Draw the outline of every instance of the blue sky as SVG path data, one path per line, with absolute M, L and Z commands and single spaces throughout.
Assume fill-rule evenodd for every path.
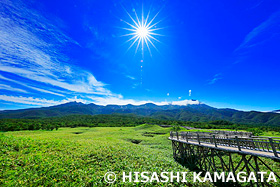
M 142 104 L 148 102 L 153 102 L 159 104 L 171 103 L 176 104 L 196 104 L 195 99 L 214 107 L 267 111 L 280 109 L 280 79 L 279 73 L 280 52 L 280 0 L 269 0 L 225 1 L 221 0 L 205 1 L 199 0 L 173 1 L 155 0 L 151 1 L 145 0 L 141 1 L 125 0 L 87 1 L 45 0 L 37 1 L 1 0 L 0 5 L 0 110 L 47 106 L 55 105 L 72 101 L 101 104 Z M 141 16 L 142 8 L 145 16 L 150 12 L 150 19 L 159 13 L 153 21 L 160 30 L 154 31 L 161 36 L 155 36 L 158 41 L 152 40 L 157 49 L 151 46 L 151 56 L 146 46 L 141 53 L 141 49 L 135 52 L 137 45 L 134 45 L 128 50 L 132 41 L 126 42 L 131 37 L 121 36 L 132 32 L 124 29 L 130 27 L 124 21 L 133 24 L 126 11 L 135 19 L 134 11 Z

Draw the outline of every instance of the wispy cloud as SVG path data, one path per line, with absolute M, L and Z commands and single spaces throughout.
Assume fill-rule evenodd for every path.
M 5 90 L 18 92 L 27 93 L 25 90 L 19 88 L 15 88 L 8 85 L 0 84 L 0 90 Z
M 21 81 L 16 81 L 0 75 L 0 79 L 5 80 L 5 89 L 11 90 L 11 86 L 7 86 L 12 82 L 43 93 L 55 95 L 63 97 L 64 95 L 57 92 L 65 92 L 70 96 L 77 93 L 93 95 L 111 96 L 115 95 L 111 91 L 107 89 L 105 84 L 98 80 L 89 72 L 71 64 L 70 59 L 61 51 L 69 45 L 80 45 L 65 34 L 61 29 L 57 27 L 55 23 L 36 11 L 28 7 L 21 1 L 15 1 L 5 0 L 0 2 L 0 72 L 11 74 L 9 75 L 19 76 L 25 79 L 32 81 L 32 86 Z M 19 91 L 24 92 L 21 88 L 14 88 L 14 91 Z M 4 89 L 3 84 L 1 89 Z
M 41 99 L 37 98 L 30 97 L 16 96 L 0 95 L 0 100 L 2 100 L 10 102 L 23 104 L 39 106 L 49 106 L 59 104 L 59 102 L 54 100 Z
M 135 80 L 136 78 L 132 76 L 128 75 L 126 75 L 126 77 L 132 80 Z
M 8 78 L 1 75 L 0 74 L 0 79 L 5 80 L 9 82 L 15 83 L 22 86 L 26 87 L 26 88 L 35 90 L 41 92 L 50 94 L 60 96 L 65 97 L 65 95 L 58 93 L 52 91 L 39 88 L 31 86 L 25 83 L 11 79 Z
M 150 100 L 146 100 L 138 101 L 131 99 L 125 99 L 120 95 L 117 97 L 97 97 L 99 96 L 93 97 L 89 97 L 94 104 L 102 105 L 104 106 L 113 104 L 118 105 L 125 105 L 129 104 L 136 105 L 142 105 L 147 103 L 151 103 L 162 106 L 163 105 L 170 105 L 168 104 L 184 106 L 185 105 L 193 105 L 200 104 L 200 102 L 196 100 L 186 100 L 174 101 L 170 102 L 164 101 L 155 102 Z M 8 102 L 23 104 L 25 104 L 35 106 L 46 106 L 44 107 L 62 104 L 75 101 L 77 102 L 81 102 L 86 104 L 90 103 L 88 99 L 85 100 L 77 97 L 69 98 L 61 100 L 51 100 L 43 98 L 26 97 L 20 96 L 16 96 L 0 95 L 0 100 L 2 100 Z
M 76 101 L 86 103 L 94 102 L 101 105 L 114 104 L 131 104 L 138 105 L 148 103 L 154 103 L 160 105 L 170 104 L 166 102 L 155 102 L 148 100 L 142 101 L 138 101 L 131 99 L 124 99 L 122 95 L 111 92 L 107 87 L 107 84 L 97 80 L 93 74 L 88 70 L 79 67 L 72 64 L 71 60 L 64 51 L 70 46 L 81 47 L 77 42 L 65 34 L 61 28 L 57 26 L 58 22 L 64 24 L 57 18 L 48 19 L 48 16 L 33 9 L 27 6 L 24 1 L 18 0 L 2 0 L 0 3 L 0 76 L 1 81 L 0 89 L 15 92 L 9 96 L 8 92 L 0 94 L 0 100 L 10 103 L 16 103 L 31 106 L 48 106 L 60 104 L 72 101 Z M 175 101 L 176 104 L 191 104 L 196 102 L 184 100 L 185 101 Z M 126 76 L 134 81 L 135 77 Z
M 6 101 L 9 102 L 24 104 L 36 106 L 49 106 L 61 104 L 74 101 L 86 103 L 86 100 L 80 99 L 77 98 L 77 97 L 65 99 L 63 100 L 50 100 L 42 98 L 26 97 L 20 96 L 16 96 L 0 95 L 0 100 Z
M 251 7 L 248 9 L 254 9 L 259 7 L 264 1 L 265 0 L 260 0 L 262 1 L 257 2 Z
M 255 46 L 268 40 L 269 40 L 275 36 L 275 34 L 280 34 L 279 31 L 280 15 L 280 11 L 276 11 L 278 12 L 273 13 L 269 18 L 254 28 L 247 34 L 244 40 L 240 45 L 235 51 L 235 52 L 239 51 L 243 49 L 249 48 Z
M 220 73 L 216 74 L 215 74 L 212 79 L 208 81 L 209 86 L 210 85 L 215 84 L 218 80 L 222 79 L 222 78 Z

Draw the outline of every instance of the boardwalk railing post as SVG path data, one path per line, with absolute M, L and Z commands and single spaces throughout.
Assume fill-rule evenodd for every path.
M 186 133 L 186 142 L 188 142 L 188 133 Z
M 278 155 L 274 145 L 273 142 L 272 138 L 269 138 L 269 141 L 272 148 L 273 152 L 276 158 L 277 156 L 278 158 Z
M 170 133 L 170 137 L 173 138 L 173 134 L 171 130 Z
M 200 141 L 199 134 L 197 134 L 197 140 L 200 145 Z
M 177 140 L 179 140 L 179 136 L 177 130 L 176 133 Z
M 229 148 L 231 145 L 230 140 L 228 135 L 227 133 L 226 137 L 228 144 Z
M 215 140 L 215 135 L 213 135 L 213 139 L 215 146 L 216 147 L 217 147 L 216 138 Z
M 241 149 L 239 141 L 238 136 L 235 136 L 235 138 L 238 148 L 239 151 L 241 151 Z
M 251 140 L 252 147 L 255 151 L 256 148 L 255 145 L 254 140 Z

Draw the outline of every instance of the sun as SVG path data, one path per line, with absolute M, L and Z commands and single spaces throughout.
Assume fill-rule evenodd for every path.
M 149 11 L 146 17 L 144 13 L 143 9 L 142 12 L 140 19 L 134 8 L 133 11 L 135 15 L 134 18 L 131 14 L 130 15 L 126 9 L 124 9 L 130 18 L 131 19 L 130 23 L 129 21 L 121 20 L 129 26 L 129 28 L 122 28 L 128 31 L 130 31 L 131 32 L 122 36 L 130 36 L 131 38 L 127 40 L 127 42 L 131 42 L 131 44 L 128 49 L 128 50 L 132 48 L 134 46 L 136 46 L 135 53 L 137 53 L 140 49 L 142 52 L 142 56 L 144 53 L 144 49 L 146 46 L 148 50 L 151 56 L 152 56 L 151 50 L 151 46 L 157 50 L 158 52 L 158 50 L 155 45 L 154 42 L 161 42 L 155 37 L 163 35 L 157 33 L 155 32 L 163 28 L 161 28 L 157 27 L 158 23 L 162 22 L 161 21 L 155 22 L 155 20 L 157 17 L 160 11 L 156 13 L 152 18 Z
M 138 29 L 137 27 L 136 33 L 139 37 L 144 38 L 145 38 L 149 35 L 149 31 L 148 28 L 144 27 L 139 27 Z

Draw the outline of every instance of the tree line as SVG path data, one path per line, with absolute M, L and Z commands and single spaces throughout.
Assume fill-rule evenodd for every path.
M 280 127 L 271 126 L 238 124 L 223 120 L 219 120 L 208 122 L 176 121 L 178 120 L 163 120 L 146 117 L 139 116 L 132 114 L 103 114 L 99 115 L 72 115 L 61 117 L 55 117 L 35 119 L 0 119 L 0 131 L 9 131 L 32 130 L 56 130 L 61 127 L 69 127 L 73 128 L 78 127 L 131 127 L 147 123 L 151 124 L 160 125 L 168 125 L 172 126 L 176 125 L 181 126 L 186 126 L 205 129 L 225 129 L 240 130 L 261 131 L 267 131 L 271 130 L 280 132 Z

